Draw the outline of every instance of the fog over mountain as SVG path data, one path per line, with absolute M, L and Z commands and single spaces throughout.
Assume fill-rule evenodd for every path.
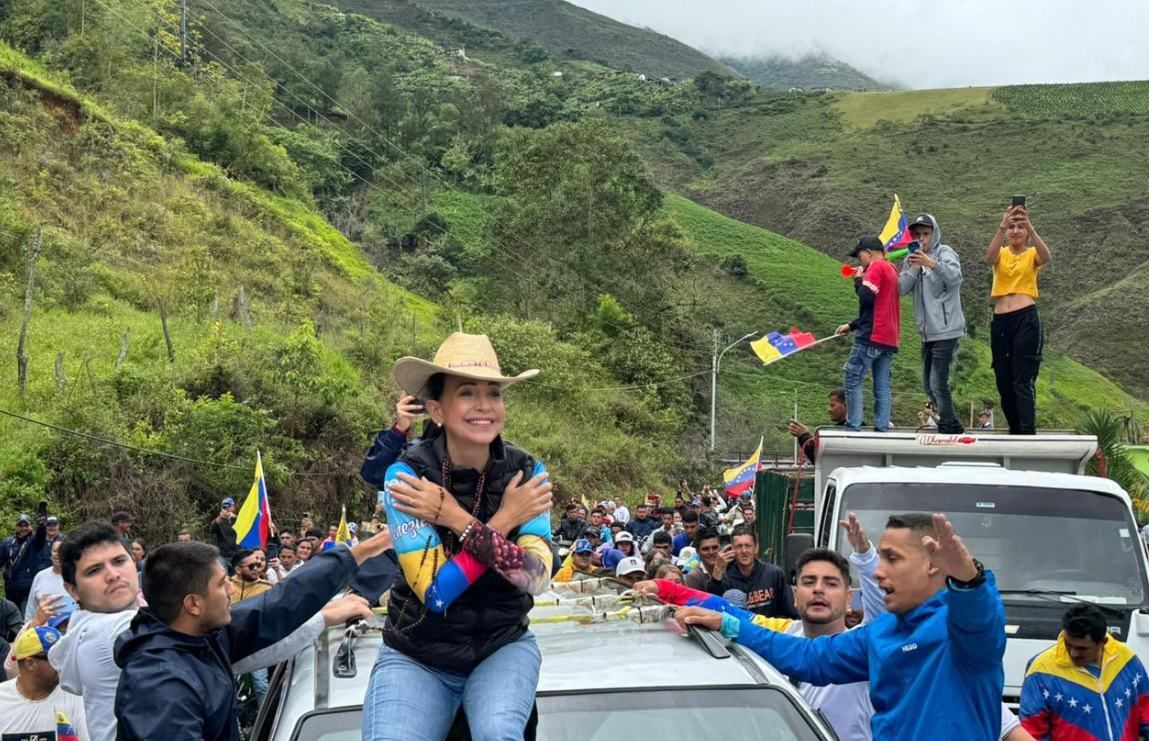
M 861 4 L 837 0 L 802 0 L 798 2 L 740 0 L 570 0 L 576 4 L 630 24 L 644 26 L 679 39 L 714 56 L 799 56 L 811 52 L 826 52 L 872 76 L 916 88 L 1137 79 L 1149 79 L 1149 56 L 1144 35 L 1149 24 L 1149 3 L 1144 0 L 1044 0 L 1034 3 L 1003 3 L 996 0 L 870 0 Z

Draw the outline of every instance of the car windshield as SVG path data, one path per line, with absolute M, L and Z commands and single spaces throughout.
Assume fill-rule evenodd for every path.
M 775 689 L 761 688 L 700 690 L 691 688 L 682 690 L 613 692 L 547 696 L 538 696 L 539 722 L 536 737 L 539 741 L 617 741 L 621 738 L 690 738 L 715 739 L 750 738 L 763 741 L 816 741 L 821 738 L 785 694 Z M 300 721 L 292 741 L 356 741 L 361 738 L 361 710 L 348 708 L 311 714 Z
M 539 727 L 537 737 L 540 741 L 617 741 L 624 738 L 683 739 L 725 739 L 744 738 L 765 741 L 790 741 L 820 738 L 784 693 L 766 688 L 706 690 L 691 688 L 666 691 L 636 691 L 538 697 Z
M 1077 599 L 1113 605 L 1143 605 L 1146 600 L 1146 583 L 1139 534 L 1126 508 L 1118 498 L 1092 491 L 979 485 L 878 483 L 847 486 L 840 513 L 855 512 L 876 543 L 890 514 L 915 512 L 945 512 L 973 555 L 993 570 L 1004 600 L 1030 601 L 1060 599 L 1051 592 L 1066 594 L 1066 601 Z M 851 552 L 849 542 L 839 534 L 838 547 L 843 554 Z

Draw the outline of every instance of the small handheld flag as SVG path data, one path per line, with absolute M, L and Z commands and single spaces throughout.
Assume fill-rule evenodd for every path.
M 725 470 L 723 475 L 726 488 L 727 498 L 736 497 L 749 490 L 753 487 L 756 475 L 760 469 L 760 460 L 763 443 L 760 439 L 760 444 L 748 461 L 737 467 Z
M 346 508 L 344 505 L 342 508 L 341 520 L 335 538 L 336 542 L 347 544 L 353 539 L 349 529 L 346 517 Z
M 237 544 L 242 548 L 266 548 L 271 517 L 260 454 L 257 450 L 257 461 L 253 485 L 238 514 L 234 527 Z
M 56 733 L 56 738 L 60 741 L 79 741 L 79 736 L 71 722 L 65 713 L 56 710 L 56 722 L 57 726 Z
M 893 207 L 886 223 L 879 236 L 885 250 L 889 252 L 904 246 L 913 240 L 908 230 L 908 221 L 902 209 L 899 196 L 895 194 Z
M 749 344 L 764 364 L 768 365 L 782 358 L 817 344 L 824 340 L 816 340 L 812 333 L 802 332 L 796 328 L 792 328 L 791 332 L 785 336 L 775 331 L 754 342 Z

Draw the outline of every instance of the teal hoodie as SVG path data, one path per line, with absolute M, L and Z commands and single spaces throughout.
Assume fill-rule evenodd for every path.
M 931 243 L 926 251 L 927 255 L 938 263 L 936 269 L 912 267 L 907 259 L 903 262 L 898 281 L 900 295 L 912 294 L 916 324 L 923 341 L 930 342 L 959 338 L 964 335 L 966 324 L 961 304 L 960 291 L 962 272 L 959 258 L 955 250 L 941 242 L 942 236 L 936 220 L 931 214 L 924 214 L 933 224 Z
M 782 673 L 817 686 L 870 681 L 870 698 L 875 711 L 871 723 L 873 738 L 882 741 L 917 741 L 930 738 L 967 741 L 998 741 L 1002 727 L 1001 698 L 1004 682 L 1002 660 L 1006 645 L 1005 614 L 992 572 L 986 571 L 987 582 L 969 590 L 943 589 L 922 605 L 902 615 L 881 614 L 865 625 L 839 634 L 811 639 L 774 632 L 755 625 L 750 619 L 723 615 L 722 633 L 759 654 Z

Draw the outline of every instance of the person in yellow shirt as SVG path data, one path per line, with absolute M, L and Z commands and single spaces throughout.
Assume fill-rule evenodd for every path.
M 580 539 L 575 542 L 570 564 L 562 567 L 552 579 L 556 582 L 569 582 L 607 575 L 610 573 L 593 566 L 594 548 L 588 539 Z
M 993 269 L 992 297 L 995 303 L 994 316 L 991 327 L 991 349 L 994 374 L 1003 412 L 1008 422 L 1010 434 L 1036 434 L 1036 397 L 1035 384 L 1042 358 L 1044 337 L 1036 304 L 1038 295 L 1037 274 L 1051 262 L 1050 250 L 1034 229 L 1025 205 L 1015 205 L 1006 212 L 996 233 L 987 250 L 987 260 Z
M 272 585 L 258 576 L 263 565 L 261 561 L 253 550 L 241 549 L 234 554 L 231 560 L 235 575 L 230 578 L 234 591 L 230 597 L 230 603 L 234 605 L 240 601 L 260 595 L 272 589 Z

